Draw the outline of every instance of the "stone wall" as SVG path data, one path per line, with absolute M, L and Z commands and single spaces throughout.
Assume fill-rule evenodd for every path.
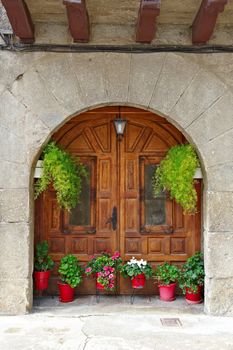
M 205 309 L 209 314 L 233 315 L 233 219 L 233 74 L 233 54 L 200 55 L 163 53 L 145 54 L 116 54 L 112 53 L 82 54 L 14 53 L 0 52 L 0 157 L 1 161 L 0 184 L 0 311 L 4 313 L 24 313 L 32 308 L 33 234 L 33 188 L 32 184 L 34 167 L 41 151 L 53 132 L 74 115 L 95 107 L 109 105 L 126 105 L 144 108 L 164 116 L 181 130 L 191 143 L 195 145 L 199 154 L 204 174 L 203 226 L 206 275 L 205 287 Z

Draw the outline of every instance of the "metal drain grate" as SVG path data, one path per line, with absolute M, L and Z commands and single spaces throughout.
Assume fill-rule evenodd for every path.
M 181 327 L 182 325 L 182 324 L 179 318 L 161 318 L 160 320 L 163 326 L 168 327 Z

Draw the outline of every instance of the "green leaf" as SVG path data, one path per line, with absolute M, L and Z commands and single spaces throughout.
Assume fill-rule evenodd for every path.
M 170 196 L 176 200 L 182 207 L 186 213 L 194 213 L 196 210 L 197 194 L 194 185 L 193 177 L 195 173 L 196 168 L 198 167 L 199 163 L 196 153 L 194 149 L 191 145 L 178 145 L 171 148 L 168 152 L 165 158 L 161 161 L 160 165 L 156 169 L 152 181 L 154 196 L 158 196 L 161 191 L 166 190 L 170 192 Z
M 54 142 L 50 142 L 45 148 L 43 152 L 44 157 L 43 162 L 43 166 L 42 177 L 36 182 L 35 189 L 35 198 L 37 198 L 40 194 L 46 190 L 52 181 L 57 196 L 57 200 L 60 207 L 70 211 L 73 207 L 74 209 L 79 202 L 82 188 L 82 178 L 87 176 L 87 172 L 84 166 L 80 162 L 78 158 L 74 158 L 65 151 L 58 147 Z

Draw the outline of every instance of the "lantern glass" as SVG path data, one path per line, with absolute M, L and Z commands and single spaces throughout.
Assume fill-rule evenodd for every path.
M 117 135 L 119 135 L 123 136 L 125 128 L 127 121 L 125 120 L 119 119 L 115 119 L 114 122 L 114 124 Z

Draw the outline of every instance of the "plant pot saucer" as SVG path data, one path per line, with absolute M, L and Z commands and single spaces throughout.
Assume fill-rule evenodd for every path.
M 177 298 L 175 297 L 168 299 L 164 299 L 160 297 L 159 299 L 162 301 L 167 302 L 171 302 L 175 300 Z
M 195 304 L 199 304 L 203 302 L 203 299 L 197 300 L 198 301 L 190 300 L 189 300 L 185 298 L 185 299 L 188 305 L 189 304 L 190 305 Z

